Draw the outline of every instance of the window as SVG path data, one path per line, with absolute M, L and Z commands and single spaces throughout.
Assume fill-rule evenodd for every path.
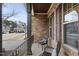
M 50 17 L 49 20 L 49 37 L 53 38 L 52 37 L 52 17 Z
M 75 8 L 75 7 L 79 5 L 79 4 L 75 3 L 67 3 L 69 4 L 65 3 L 64 4 L 64 14 L 68 13 L 69 12 Z
M 64 34 L 65 32 L 64 37 L 65 35 L 64 39 L 65 38 L 64 42 L 66 43 L 64 44 L 67 44 L 75 48 L 78 48 L 78 14 L 76 10 L 70 10 L 70 12 L 65 13 L 64 18 Z

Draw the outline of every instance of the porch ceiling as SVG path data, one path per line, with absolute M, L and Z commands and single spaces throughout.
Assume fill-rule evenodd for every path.
M 47 13 L 47 12 L 49 9 L 51 5 L 51 3 L 34 3 L 33 5 L 34 13 Z

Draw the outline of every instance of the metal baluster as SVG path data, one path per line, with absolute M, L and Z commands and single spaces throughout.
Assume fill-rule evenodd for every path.
M 17 48 L 15 51 L 15 56 L 17 56 Z
M 12 56 L 14 56 L 14 52 L 12 52 Z
M 19 56 L 19 48 L 17 48 L 17 56 Z

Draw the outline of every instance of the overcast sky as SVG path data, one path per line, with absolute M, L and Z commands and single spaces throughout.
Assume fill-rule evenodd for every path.
M 4 14 L 11 13 L 13 10 L 18 13 L 17 15 L 10 18 L 7 20 L 20 21 L 25 22 L 27 25 L 27 15 L 25 6 L 21 3 L 7 3 L 3 5 L 7 5 L 5 6 L 7 7 L 3 6 L 2 9 L 2 16 Z

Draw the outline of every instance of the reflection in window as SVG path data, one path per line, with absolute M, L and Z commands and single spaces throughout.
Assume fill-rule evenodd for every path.
M 73 11 L 71 12 L 66 15 L 65 16 L 65 22 L 77 21 L 78 19 L 78 13 L 75 11 Z
M 77 41 L 78 37 L 77 39 L 78 33 L 78 22 L 77 24 L 78 19 L 78 15 L 76 11 L 73 11 L 65 15 L 65 22 L 69 22 L 70 23 L 65 23 L 64 27 L 65 25 L 64 29 L 65 27 L 64 31 L 65 29 L 65 43 L 76 48 L 77 48 L 78 41 L 77 43 Z M 72 23 L 72 21 L 73 21 L 73 22 Z

